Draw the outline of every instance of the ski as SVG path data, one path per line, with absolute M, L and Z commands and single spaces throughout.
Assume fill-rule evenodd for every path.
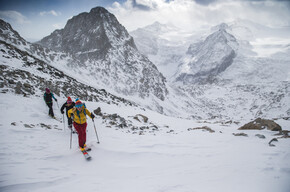
M 84 156 L 86 159 L 86 160 L 90 160 L 91 158 L 92 157 L 88 154 L 86 150 L 83 150 L 82 152 Z
M 89 147 L 85 147 L 86 152 L 87 151 L 91 151 L 91 148 Z
M 57 118 L 55 116 L 53 117 L 52 118 L 60 122 L 61 124 L 62 122 L 62 120 Z

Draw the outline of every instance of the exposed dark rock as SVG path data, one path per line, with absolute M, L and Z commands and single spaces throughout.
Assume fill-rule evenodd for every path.
M 95 111 L 94 109 L 94 113 L 99 116 L 102 116 L 101 108 L 99 106 Z
M 187 129 L 188 131 L 193 130 L 202 130 L 207 131 L 211 133 L 212 133 L 216 132 L 210 128 L 206 126 L 202 126 L 204 127 L 190 128 Z
M 274 122 L 275 121 L 269 120 L 258 118 L 257 119 L 239 128 L 239 130 L 261 130 L 265 129 L 273 131 L 280 131 L 282 130 L 281 126 Z
M 28 125 L 30 124 L 24 124 L 24 127 L 27 128 L 33 128 L 35 126 L 32 124 Z
M 271 143 L 275 141 L 276 142 L 278 142 L 277 138 L 273 138 L 269 143 L 269 146 L 274 147 L 275 147 L 275 145 Z
M 282 137 L 277 137 L 277 139 L 286 138 L 290 138 L 290 134 L 289 136 L 290 131 L 286 130 L 280 130 L 282 131 L 278 131 L 280 132 L 274 135 L 276 136 L 280 136 Z
M 30 64 L 30 68 L 45 68 L 44 74 L 48 74 L 51 75 L 51 79 L 45 79 L 35 74 L 30 73 L 29 71 L 17 69 L 4 65 L 0 65 L 0 75 L 4 79 L 0 79 L 0 83 L 5 87 L 9 88 L 17 94 L 25 95 L 35 95 L 37 89 L 42 90 L 44 94 L 44 90 L 46 87 L 50 88 L 53 93 L 58 96 L 62 93 L 68 96 L 73 96 L 82 100 L 93 101 L 109 101 L 114 100 L 113 104 L 124 103 L 125 105 L 136 106 L 136 104 L 123 98 L 117 97 L 107 92 L 104 96 L 103 92 L 97 89 L 81 83 L 72 78 L 68 76 L 64 75 L 60 77 L 54 74 L 62 73 L 57 71 L 57 69 L 46 64 L 36 58 L 33 58 L 37 61 Z M 18 83 L 11 84 L 8 80 L 12 80 Z M 90 91 L 90 95 L 88 95 L 88 91 Z
M 244 133 L 233 133 L 234 136 L 243 136 L 248 137 L 248 135 Z
M 40 126 L 43 128 L 48 129 L 52 129 L 51 126 L 52 125 L 47 125 L 43 123 L 40 123 Z
M 265 139 L 266 137 L 265 136 L 260 134 L 256 134 L 255 136 L 260 138 L 261 139 Z
M 148 122 L 148 117 L 145 116 L 141 114 L 137 114 L 137 115 L 135 115 L 135 117 L 133 119 L 138 120 L 139 122 L 144 122 L 144 123 L 147 123 Z M 141 116 L 141 119 L 140 119 Z M 142 119 L 142 120 L 141 120 Z
M 139 134 L 142 135 L 143 135 L 147 132 L 148 133 L 153 133 L 153 135 L 155 131 L 160 131 L 158 126 L 152 123 L 153 122 L 148 123 L 148 119 L 146 116 L 139 114 L 133 117 L 132 116 L 130 117 L 130 115 L 127 119 L 117 114 L 104 114 L 106 113 L 102 114 L 103 124 L 106 124 L 106 127 L 109 128 L 116 128 L 116 130 L 120 129 L 124 129 L 128 130 L 125 132 L 128 133 L 137 134 L 138 132 L 137 131 L 139 130 Z M 137 126 L 133 125 L 131 120 L 130 119 L 131 117 L 132 121 L 134 119 L 138 120 L 139 122 L 143 124 L 144 125 Z M 97 112 L 101 110 L 96 111 Z

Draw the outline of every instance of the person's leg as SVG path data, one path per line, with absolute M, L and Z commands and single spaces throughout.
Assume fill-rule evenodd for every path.
M 54 117 L 53 109 L 52 108 L 52 103 L 47 103 L 47 105 L 49 109 L 49 115 L 53 117 Z
M 68 127 L 71 128 L 72 128 L 72 119 L 67 116 L 68 122 Z
M 52 102 L 51 105 L 51 109 L 50 107 L 52 117 L 54 117 L 53 106 L 52 108 L 53 104 Z
M 83 143 L 84 141 L 83 146 L 85 146 L 86 142 L 86 133 L 87 123 L 84 123 L 83 126 Z
M 78 133 L 78 135 L 79 147 L 83 148 L 85 143 L 86 143 L 86 129 L 87 123 L 83 124 L 78 124 L 74 122 L 73 123 L 73 124 L 75 128 Z

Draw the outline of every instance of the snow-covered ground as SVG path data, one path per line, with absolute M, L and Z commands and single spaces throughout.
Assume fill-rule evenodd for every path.
M 99 107 L 107 114 L 116 113 L 126 119 L 139 113 L 147 116 L 151 122 L 159 127 L 159 131 L 151 132 L 145 130 L 144 135 L 134 134 L 127 129 L 107 128 L 100 117 L 96 117 L 95 124 L 101 144 L 97 144 L 93 122 L 88 118 L 87 144 L 92 146 L 91 161 L 86 161 L 77 146 L 77 137 L 74 133 L 72 140 L 72 149 L 70 149 L 70 133 L 68 129 L 63 130 L 64 124 L 48 117 L 48 109 L 41 97 L 25 97 L 0 93 L 0 145 L 0 192 L 14 191 L 21 192 L 27 191 L 32 192 L 73 191 L 130 192 L 210 192 L 214 191 L 227 192 L 274 192 L 290 192 L 290 139 L 280 139 L 274 143 L 277 147 L 270 147 L 268 143 L 274 136 L 275 132 L 265 130 L 259 131 L 244 131 L 236 130 L 243 125 L 229 124 L 223 125 L 210 122 L 206 123 L 164 116 L 154 112 L 131 107 L 86 102 L 87 108 L 91 111 Z M 283 129 L 290 130 L 290 122 L 285 120 L 278 120 Z M 216 132 L 212 133 L 207 131 L 187 129 L 207 126 Z M 237 137 L 232 134 L 241 132 L 246 133 L 249 137 Z M 54 110 L 57 117 L 62 117 L 55 102 Z M 267 139 L 260 139 L 254 135 L 258 133 L 264 135 Z M 65 102 L 65 98 L 58 98 L 59 107 Z

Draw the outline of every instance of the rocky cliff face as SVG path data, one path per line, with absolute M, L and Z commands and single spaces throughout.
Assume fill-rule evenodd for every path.
M 55 31 L 49 36 L 42 39 L 39 43 L 44 46 L 48 47 L 54 50 L 63 51 L 74 55 L 82 61 L 89 59 L 105 59 L 106 56 L 111 48 L 115 46 L 124 46 L 128 45 L 133 48 L 136 48 L 133 39 L 129 35 L 126 30 L 117 20 L 114 15 L 110 13 L 105 9 L 101 7 L 96 7 L 88 13 L 82 13 L 74 17 L 68 21 L 64 29 Z
M 50 36 L 44 38 L 38 43 L 53 50 L 67 53 L 74 58 L 74 61 L 68 64 L 77 73 L 81 71 L 82 74 L 90 78 L 90 81 L 101 87 L 105 87 L 125 95 L 137 95 L 143 98 L 153 95 L 163 101 L 168 91 L 165 84 L 165 79 L 161 73 L 157 70 L 156 66 L 138 51 L 135 45 L 133 38 L 129 35 L 127 31 L 118 21 L 115 16 L 102 7 L 97 7 L 92 9 L 89 13 L 82 13 L 74 17 L 68 21 L 64 29 L 54 31 Z
M 13 29 L 10 24 L 0 19 L 0 40 L 2 44 L 13 46 L 21 51 L 27 52 L 28 54 L 32 55 L 36 58 L 44 61 L 48 63 L 55 62 L 57 62 L 61 60 L 71 60 L 66 54 L 59 52 L 55 52 L 50 50 L 50 49 L 42 47 L 42 46 L 37 44 L 33 44 L 28 42 L 18 34 L 18 32 Z
M 0 39 L 3 41 L 11 43 L 11 44 L 20 45 L 26 46 L 27 44 L 25 40 L 19 35 L 17 31 L 13 30 L 10 24 L 0 19 Z
M 0 20 L 0 89 L 1 93 L 11 92 L 17 94 L 25 96 L 29 96 L 33 95 L 42 97 L 45 88 L 48 87 L 58 96 L 66 97 L 70 96 L 88 101 L 101 101 L 114 104 L 136 105 L 134 103 L 119 97 L 113 95 L 109 93 L 104 89 L 100 90 L 77 81 L 77 80 L 67 75 L 63 72 L 50 65 L 45 58 L 50 58 L 52 52 L 47 49 L 45 49 L 38 45 L 33 45 L 22 38 L 9 24 L 2 20 Z M 37 51 L 42 54 L 36 54 L 35 50 L 39 50 Z M 45 54 L 45 57 L 41 56 Z
M 188 84 L 196 82 L 207 81 L 213 77 L 224 71 L 232 64 L 234 59 L 236 55 L 236 51 L 238 48 L 238 43 L 235 37 L 228 33 L 227 33 L 225 29 L 220 29 L 209 36 L 202 42 L 194 44 L 191 44 L 187 52 L 187 56 L 185 57 L 182 65 L 180 66 L 179 71 L 176 75 L 176 81 L 181 81 L 185 84 Z

